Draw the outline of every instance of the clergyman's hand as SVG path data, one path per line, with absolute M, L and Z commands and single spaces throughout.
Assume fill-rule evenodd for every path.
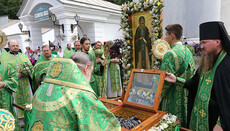
M 0 88 L 1 88 L 6 84 L 4 82 L 0 81 Z
M 105 66 L 107 64 L 107 60 L 105 58 L 102 63 L 102 66 Z
M 117 59 L 111 59 L 111 62 L 115 63 L 119 63 L 119 60 Z
M 214 128 L 213 127 L 213 131 L 223 131 L 222 127 L 217 124 L 216 124 Z
M 144 37 L 140 37 L 139 40 L 145 39 L 144 38 Z
M 17 73 L 18 78 L 20 78 L 24 76 L 20 73 Z
M 101 60 L 98 56 L 96 59 L 96 63 L 100 63 L 101 61 Z
M 171 83 L 175 83 L 176 81 L 176 76 L 174 74 L 166 72 L 165 80 Z

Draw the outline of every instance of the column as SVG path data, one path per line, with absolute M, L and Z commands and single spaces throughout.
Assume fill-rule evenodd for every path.
M 42 46 L 43 42 L 42 41 L 42 37 L 41 28 L 39 27 L 37 27 L 30 25 L 28 27 L 27 25 L 27 29 L 31 32 L 30 33 L 31 38 L 30 36 L 31 43 L 30 41 L 30 46 L 32 50 L 37 49 L 38 46 Z
M 71 24 L 76 24 L 75 20 L 73 19 L 75 18 L 71 19 L 61 18 L 63 19 L 59 19 L 59 24 L 64 24 L 64 33 L 62 31 L 61 26 L 59 30 L 60 34 L 64 34 L 65 35 L 64 40 L 60 43 L 63 49 L 66 48 L 66 47 L 69 42 L 72 46 L 73 48 L 73 44 L 74 40 L 73 42 L 72 38 L 74 34 L 71 32 Z M 76 33 L 77 35 L 77 31 L 75 31 Z

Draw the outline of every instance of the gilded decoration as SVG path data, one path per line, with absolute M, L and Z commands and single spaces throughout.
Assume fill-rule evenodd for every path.
M 44 126 L 42 122 L 40 121 L 38 121 L 34 123 L 31 129 L 33 131 L 43 131 L 44 130 Z
M 165 58 L 164 57 L 164 54 L 171 49 L 170 46 L 167 41 L 161 39 L 157 39 L 159 40 L 155 41 L 152 47 L 152 51 L 156 58 L 161 59 Z
M 143 122 L 144 121 L 153 115 L 153 113 L 150 113 L 142 112 L 139 110 L 135 110 L 131 108 L 123 108 L 119 110 L 113 113 L 115 114 L 113 115 L 117 116 L 127 119 L 133 115 L 134 116 L 139 119 Z
M 0 48 L 6 47 L 4 46 L 6 45 L 8 40 L 7 37 L 4 32 L 0 31 Z
M 13 116 L 8 110 L 0 109 L 0 130 L 5 131 L 14 131 L 15 127 L 15 120 Z
M 52 68 L 51 71 L 51 77 L 55 78 L 59 76 L 62 71 L 62 64 L 60 63 L 55 63 Z

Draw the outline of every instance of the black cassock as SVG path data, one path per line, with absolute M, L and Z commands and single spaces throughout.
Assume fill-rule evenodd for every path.
M 219 114 L 220 116 L 221 125 L 224 131 L 230 131 L 230 57 L 228 53 L 223 60 L 221 62 L 217 68 L 215 73 L 213 85 L 211 93 L 211 96 L 209 104 L 209 112 L 208 116 L 209 120 L 209 130 L 213 130 L 213 129 L 216 124 Z M 189 92 L 188 99 L 188 126 L 189 124 L 192 110 L 196 95 L 198 87 L 198 85 L 200 77 L 198 73 L 198 71 L 196 71 L 195 75 L 184 84 L 184 88 L 187 88 Z

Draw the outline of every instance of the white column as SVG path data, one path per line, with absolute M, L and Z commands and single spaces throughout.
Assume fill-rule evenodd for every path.
M 187 20 L 186 29 L 184 33 L 185 34 L 187 38 L 195 38 L 199 37 L 199 25 L 204 22 L 211 21 L 219 21 L 220 19 L 221 4 L 221 0 L 211 0 L 213 1 L 207 0 L 189 0 L 187 4 Z
M 31 39 L 30 46 L 32 50 L 37 49 L 38 46 L 42 46 L 43 42 L 42 41 L 42 36 L 41 29 L 42 28 L 33 26 L 29 25 L 31 26 L 27 26 L 27 28 L 30 32 L 31 37 L 29 38 Z
M 97 41 L 101 41 L 103 44 L 104 36 L 105 36 L 104 31 L 104 27 L 108 24 L 106 23 L 102 23 L 96 22 L 94 23 L 95 37 L 95 43 Z M 108 28 L 107 28 L 108 30 L 110 29 Z M 105 34 L 108 35 L 110 34 Z
M 73 34 L 71 31 L 71 26 L 70 28 L 71 24 L 75 24 L 77 23 L 73 20 L 75 19 L 71 19 L 63 18 L 61 19 L 59 19 L 59 24 L 64 24 L 64 33 L 62 31 L 61 26 L 59 30 L 60 34 L 64 34 L 65 35 L 64 41 L 61 41 L 61 44 L 62 48 L 65 48 L 69 42 L 72 46 L 73 48 L 73 42 L 72 38 Z

